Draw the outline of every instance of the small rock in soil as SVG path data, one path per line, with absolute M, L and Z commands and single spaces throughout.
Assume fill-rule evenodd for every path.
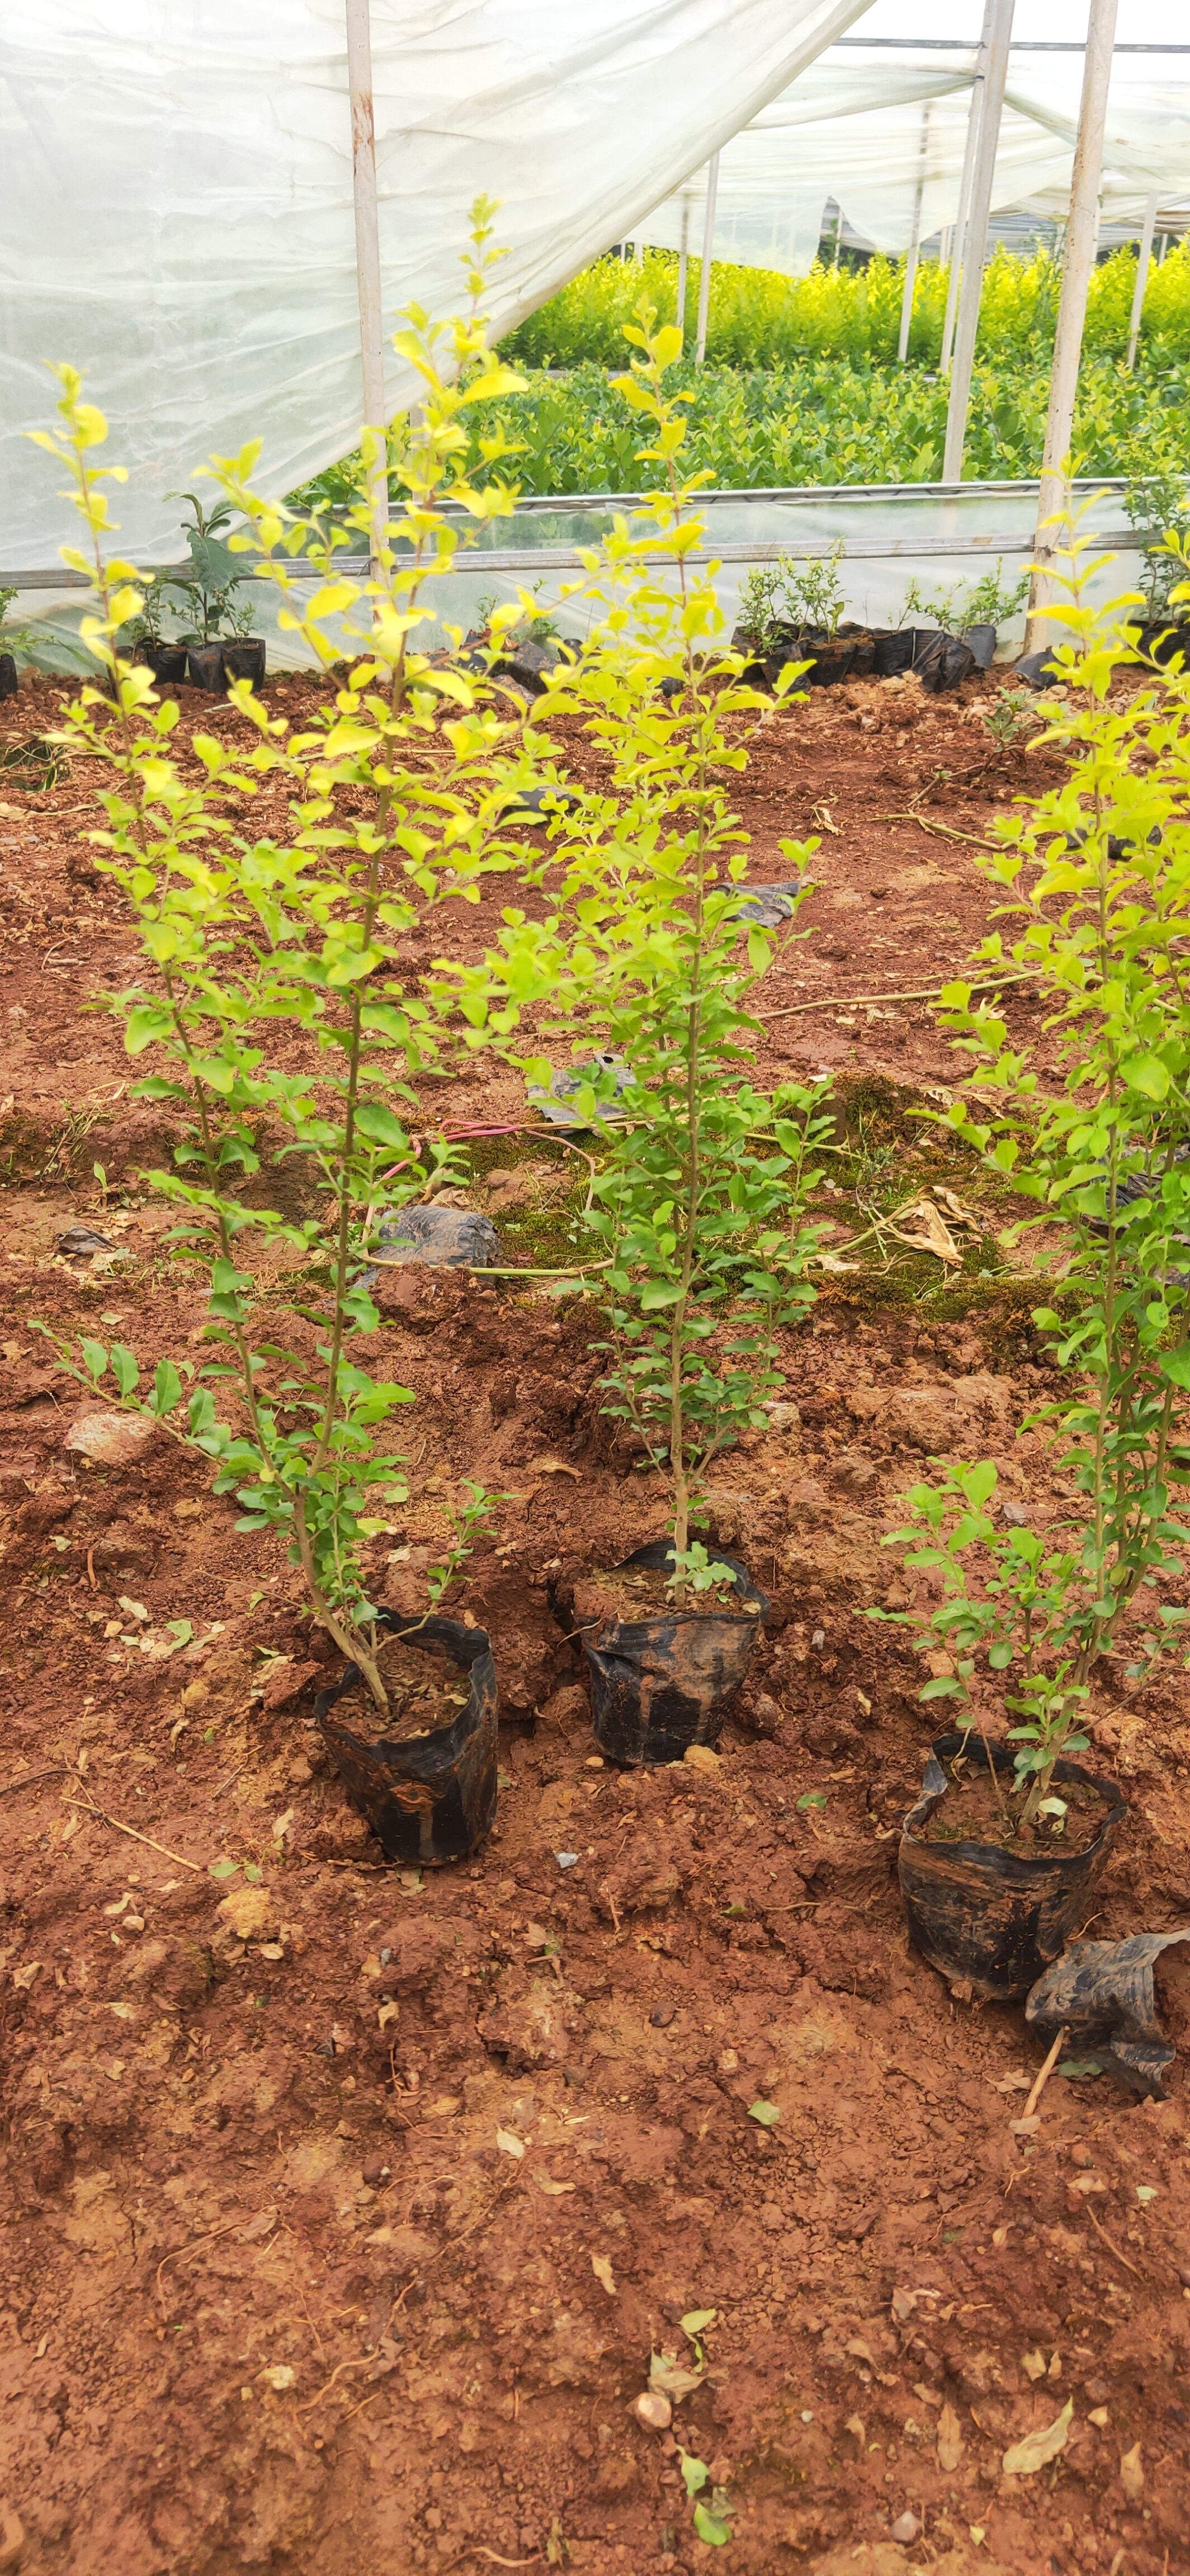
M 91 1410 L 78 1416 L 67 1431 L 64 1446 L 68 1452 L 88 1458 L 95 1464 L 118 1468 L 140 1463 L 158 1435 L 154 1420 L 113 1410 Z

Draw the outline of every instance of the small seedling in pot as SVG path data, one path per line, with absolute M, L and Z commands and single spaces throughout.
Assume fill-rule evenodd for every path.
M 404 502 L 391 517 L 375 439 L 368 446 L 369 494 L 334 527 L 293 520 L 250 488 L 258 447 L 216 466 L 223 498 L 190 529 L 195 611 L 205 632 L 227 610 L 247 547 L 279 593 L 281 615 L 325 672 L 342 663 L 344 630 L 355 642 L 349 670 L 296 732 L 240 680 L 230 691 L 238 727 L 192 737 L 198 780 L 171 753 L 178 708 L 157 698 L 149 671 L 121 659 L 118 640 L 148 594 L 134 566 L 110 557 L 104 424 L 71 367 L 59 368 L 61 429 L 38 440 L 70 472 L 88 551 L 65 549 L 71 568 L 91 577 L 98 606 L 81 629 L 106 686 L 85 689 L 67 717 L 67 739 L 103 766 L 106 828 L 91 835 L 100 868 L 123 890 L 141 935 L 144 975 L 116 1001 L 129 1053 L 151 1061 L 136 1095 L 168 1106 L 184 1128 L 173 1170 L 148 1176 L 180 1213 L 174 1252 L 199 1267 L 208 1298 L 205 1356 L 161 1363 L 147 1393 L 133 1351 L 88 1342 L 59 1356 L 84 1385 L 156 1420 L 213 1460 L 216 1492 L 236 1494 L 244 1533 L 280 1530 L 303 1576 L 309 1607 L 386 1707 L 362 1548 L 379 1527 L 368 1505 L 401 1494 L 385 1431 L 412 1393 L 360 1364 L 355 1347 L 380 1324 L 367 1284 L 367 1212 L 418 1197 L 449 1150 L 425 1147 L 412 1077 L 438 1065 L 441 1051 L 405 943 L 439 904 L 478 900 L 483 875 L 518 864 L 498 819 L 536 762 L 525 724 L 501 725 L 472 681 L 417 647 L 425 581 L 451 571 L 459 537 L 446 503 L 482 522 L 510 508 L 514 494 L 494 477 L 504 444 L 496 431 L 470 439 L 468 406 L 519 384 L 490 349 L 481 312 L 491 208 L 475 208 L 469 313 L 444 328 L 416 315 L 400 346 L 422 381 L 418 426 L 403 449 Z M 259 1334 L 252 1243 L 288 1256 L 294 1349 Z M 296 1219 L 248 1201 L 268 1141 L 302 1162 L 313 1212 Z M 287 793 L 289 840 L 251 836 L 252 799 L 266 780 Z M 335 554 L 365 536 L 373 574 L 363 585 L 340 579 Z M 306 587 L 312 562 L 324 581 L 311 604 Z M 491 478 L 481 493 L 469 477 L 480 461 Z
M 803 1315 L 815 1296 L 806 1273 L 819 1233 L 804 1220 L 827 1085 L 787 1086 L 774 1102 L 749 1080 L 758 1030 L 750 1000 L 778 945 L 803 934 L 740 919 L 744 837 L 721 780 L 747 761 L 738 723 L 787 700 L 799 666 L 788 664 L 770 697 L 742 683 L 746 657 L 720 646 L 722 619 L 712 585 L 693 570 L 697 480 L 680 482 L 676 465 L 687 425 L 663 383 L 681 345 L 645 305 L 629 337 L 639 354 L 619 384 L 648 431 L 639 462 L 659 468 L 659 487 L 640 508 L 652 531 L 638 537 L 621 528 L 589 562 L 592 621 L 582 659 L 555 672 L 540 712 L 579 716 L 607 759 L 608 787 L 579 795 L 556 844 L 557 910 L 545 924 L 510 915 L 501 948 L 456 981 L 457 1001 L 478 1035 L 513 1030 L 527 1000 L 541 1001 L 545 1027 L 580 1034 L 587 1062 L 601 1056 L 631 1070 L 612 1126 L 613 1075 L 595 1072 L 574 1106 L 607 1141 L 607 1162 L 594 1180 L 589 1226 L 606 1249 L 610 1364 L 602 1384 L 607 1415 L 626 1424 L 668 1485 L 677 1605 L 707 1566 L 689 1553 L 709 1465 L 747 1430 L 766 1425 L 762 1399 L 776 1387 L 776 1328 Z M 807 863 L 818 843 L 781 842 L 782 856 L 805 896 Z M 676 597 L 656 577 L 658 549 L 679 559 Z M 549 1086 L 552 1063 L 534 1058 L 528 1076 Z
M 1173 596 L 1185 578 L 1184 548 L 1190 539 L 1190 486 L 1184 472 L 1145 468 L 1127 486 L 1124 497 L 1125 512 L 1143 544 L 1144 613 L 1151 623 L 1174 611 L 1174 623 L 1186 619 L 1190 604 L 1184 597 L 1179 608 Z
M 1190 1613 L 1167 1596 L 1180 1584 L 1190 1528 L 1174 1509 L 1177 1490 L 1190 1484 L 1190 1448 L 1179 1417 L 1190 1382 L 1190 1007 L 1179 960 L 1190 910 L 1190 843 L 1184 818 L 1190 727 L 1190 675 L 1170 672 L 1122 702 L 1108 693 L 1127 639 L 1130 593 L 1099 614 L 1085 603 L 1087 541 L 1070 509 L 1062 514 L 1068 606 L 1052 613 L 1076 641 L 1063 649 L 1065 701 L 1052 705 L 1042 739 L 1063 751 L 1066 781 L 1004 827 L 1004 852 L 976 861 L 1021 926 L 1010 955 L 1043 989 L 1047 1030 L 1057 1032 L 1059 1073 L 1040 1079 L 992 1006 L 958 983 L 944 991 L 945 1021 L 978 1070 L 978 1094 L 955 1102 L 946 1121 L 1038 1214 L 1027 1223 L 1067 1229 L 1061 1256 L 1062 1310 L 1042 1304 L 1033 1315 L 1058 1371 L 1055 1398 L 1036 1415 L 1072 1488 L 1063 1535 L 997 1527 L 990 1516 L 997 1480 L 993 1464 L 949 1465 L 938 1483 L 911 1492 L 912 1524 L 895 1537 L 941 1583 L 944 1599 L 928 1625 L 954 1652 L 956 1671 L 926 1684 L 927 1696 L 957 1698 L 966 1724 L 981 1656 L 1007 1686 L 1020 1798 L 1008 1824 L 1016 1832 L 1044 1814 L 1051 1830 L 1067 1827 L 1051 1791 L 1056 1760 L 1077 1748 L 1098 1659 L 1132 1646 L 1139 1678 L 1179 1643 Z M 1004 955 L 998 934 L 980 952 L 995 967 Z
M 179 496 L 190 504 L 191 520 L 182 526 L 190 561 L 188 573 L 157 575 L 145 588 L 137 620 L 147 640 L 160 641 L 165 591 L 177 592 L 180 613 L 190 618 L 186 640 L 206 644 L 225 634 L 245 634 L 252 620 L 247 612 L 241 613 L 236 594 L 246 577 L 223 534 L 233 522 L 233 506 L 227 498 L 206 510 L 197 494 L 185 493 Z

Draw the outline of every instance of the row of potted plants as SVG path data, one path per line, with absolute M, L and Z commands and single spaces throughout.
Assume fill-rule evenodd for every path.
M 601 1580 L 584 1626 L 598 1739 L 618 1761 L 660 1760 L 715 1737 L 757 1638 L 766 1606 L 748 1571 L 711 1545 L 700 1498 L 707 1472 L 777 1386 L 776 1334 L 811 1304 L 816 1232 L 806 1213 L 824 1128 L 823 1086 L 755 1087 L 753 991 L 797 917 L 775 931 L 740 915 L 746 844 L 721 780 L 746 762 L 746 727 L 790 697 L 795 664 L 763 695 L 723 645 L 713 585 L 691 560 L 701 534 L 694 489 L 679 478 L 684 421 L 664 390 L 678 339 L 642 310 L 623 390 L 638 412 L 657 485 L 644 535 L 620 525 L 586 567 L 592 638 L 513 716 L 484 671 L 417 648 L 425 581 L 454 562 L 459 510 L 486 519 L 512 507 L 511 485 L 471 481 L 468 411 L 518 383 L 489 347 L 480 309 L 492 210 L 479 207 L 467 315 L 408 335 L 424 390 L 375 577 L 343 583 L 334 554 L 371 529 L 366 498 L 334 528 L 302 527 L 251 490 L 254 448 L 216 472 L 224 500 L 290 616 L 324 670 L 342 659 L 325 619 L 360 618 L 350 675 L 295 737 L 239 679 L 240 741 L 204 746 L 205 787 L 184 780 L 168 752 L 175 713 L 118 647 L 145 598 L 132 568 L 106 559 L 101 424 L 66 368 L 55 453 L 72 468 L 98 606 L 85 631 L 108 684 L 80 694 L 69 728 L 109 769 L 98 861 L 122 885 L 141 925 L 148 975 L 121 1003 L 130 1053 L 155 1050 L 143 1092 L 178 1109 L 187 1128 L 174 1171 L 153 1174 L 209 1284 L 206 1354 L 162 1362 L 145 1390 L 133 1353 L 88 1342 L 62 1357 L 84 1384 L 115 1389 L 212 1460 L 215 1492 L 236 1494 L 242 1531 L 280 1530 L 345 1671 L 318 1711 L 342 1771 L 395 1857 L 450 1858 L 473 1846 L 495 1808 L 496 1680 L 488 1638 L 440 1615 L 395 1619 L 369 1598 L 367 1548 L 403 1495 L 391 1427 L 409 1392 L 358 1365 L 352 1343 L 379 1323 L 366 1278 L 377 1217 L 419 1200 L 448 1149 L 419 1143 L 418 1077 L 488 1048 L 546 1084 L 567 1049 L 576 1106 L 602 1136 L 583 1280 L 601 1302 L 606 1410 L 627 1422 L 669 1484 L 668 1528 Z M 924 1889 L 975 1865 L 1001 1889 L 1049 1889 L 957 1968 L 980 1992 L 1018 1991 L 1025 1961 L 1054 1955 L 1068 1916 L 1053 1887 L 1086 1889 L 1119 1821 L 1072 1759 L 1097 1666 L 1127 1645 L 1143 1677 L 1179 1637 L 1172 1491 L 1190 1464 L 1177 1436 L 1178 1392 L 1190 1382 L 1184 1255 L 1190 1031 L 1179 982 L 1190 840 L 1184 814 L 1190 682 L 1166 671 L 1125 703 L 1109 695 L 1127 608 L 1098 624 L 1083 601 L 1083 539 L 1071 531 L 1068 693 L 1047 726 L 1071 757 L 1067 785 L 1029 811 L 986 865 L 1020 920 L 1012 951 L 1051 995 L 1064 1049 L 1061 1088 L 1045 1090 L 994 1012 L 956 984 L 947 1016 L 976 1073 L 951 1115 L 970 1146 L 1074 1240 L 1059 1302 L 1039 1312 L 1062 1371 L 1050 1425 L 1079 1499 L 1062 1534 L 1001 1525 L 986 1461 L 917 1488 L 897 1544 L 944 1594 L 930 1624 L 953 1666 L 925 1687 L 958 1717 L 904 1838 L 906 1900 L 926 1955 L 954 1962 L 954 1942 Z M 264 1237 L 303 1254 L 302 1311 L 322 1302 L 315 1351 L 260 1343 L 248 1243 Z M 409 937 L 431 918 L 442 950 L 451 903 L 475 901 L 487 875 L 511 880 L 497 940 L 482 961 L 410 973 Z M 244 1202 L 264 1122 L 315 1169 L 321 1209 L 301 1221 Z M 280 774 L 296 820 L 288 847 L 214 830 L 213 811 Z M 575 789 L 550 727 L 576 716 L 605 753 L 603 787 Z M 491 618 L 488 669 L 534 603 L 523 596 Z M 299 548 L 325 575 L 321 594 L 303 606 L 290 567 Z M 277 1025 L 302 1034 L 306 1069 L 278 1061 Z M 805 879 L 816 844 L 784 842 L 790 873 Z M 515 902 L 520 887 L 546 894 L 545 918 Z M 426 1658 L 446 1658 L 433 1689 L 415 1679 Z

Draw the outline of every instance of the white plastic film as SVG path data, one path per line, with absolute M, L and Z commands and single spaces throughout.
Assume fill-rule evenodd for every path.
M 22 435 L 46 421 L 55 393 L 45 362 L 70 359 L 111 421 L 110 456 L 131 468 L 113 511 L 133 552 L 176 555 L 179 512 L 164 496 L 189 484 L 205 457 L 262 436 L 261 487 L 278 495 L 355 444 L 361 410 L 344 0 L 102 0 L 43 0 L 0 25 L 0 128 L 6 215 L 0 283 L 0 436 L 4 497 L 0 561 L 14 570 L 48 566 L 73 525 L 52 466 Z M 389 327 L 411 299 L 440 314 L 457 310 L 468 208 L 479 193 L 502 200 L 496 236 L 510 254 L 496 272 L 488 309 L 507 329 L 613 241 L 755 114 L 865 9 L 866 0 L 549 0 L 371 0 L 384 309 Z M 410 372 L 390 356 L 386 393 L 394 412 L 414 389 Z

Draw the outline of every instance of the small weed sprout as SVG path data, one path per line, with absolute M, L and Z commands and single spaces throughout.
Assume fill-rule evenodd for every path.
M 1001 751 L 1007 751 L 1022 741 L 1025 736 L 1035 732 L 1038 720 L 1037 702 L 1027 690 L 1008 688 L 999 691 L 981 719 L 984 729 Z
M 466 1479 L 464 1500 L 452 1503 L 450 1510 L 452 1533 L 442 1559 L 428 1570 L 427 1583 L 431 1612 L 437 1612 L 446 1593 L 471 1556 L 478 1539 L 491 1533 L 494 1528 L 499 1505 L 513 1498 L 504 1492 L 490 1492 L 478 1480 Z

